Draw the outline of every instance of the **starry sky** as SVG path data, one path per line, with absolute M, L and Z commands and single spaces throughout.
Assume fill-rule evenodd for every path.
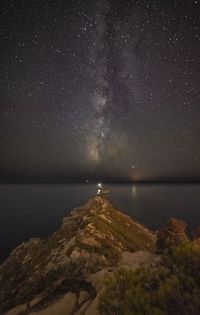
M 61 1 L 40 0 L 24 1 L 5 0 L 1 2 L 0 51 L 0 180 L 39 180 L 71 181 L 94 180 L 122 181 L 175 180 L 200 180 L 200 0 L 131 0 L 75 0 Z

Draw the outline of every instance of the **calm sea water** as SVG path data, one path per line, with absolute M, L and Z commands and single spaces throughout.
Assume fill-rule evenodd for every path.
M 62 222 L 63 217 L 69 214 L 72 209 L 85 203 L 89 197 L 93 196 L 96 192 L 96 184 L 43 184 L 9 185 L 0 185 L 0 261 L 4 260 L 12 249 L 21 242 L 27 240 L 32 237 L 44 237 L 58 229 Z M 139 184 L 135 185 L 129 184 L 107 184 L 103 187 L 111 191 L 109 197 L 116 206 L 126 213 L 151 229 L 157 229 L 163 226 L 170 217 L 177 217 L 186 221 L 190 231 L 200 224 L 200 185 L 195 184 Z

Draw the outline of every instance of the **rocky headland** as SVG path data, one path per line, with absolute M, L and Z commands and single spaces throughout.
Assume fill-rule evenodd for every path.
M 53 314 L 57 314 L 56 307 L 63 310 L 58 314 L 80 314 L 81 309 L 87 309 L 87 314 L 95 314 L 89 309 L 93 309 L 96 297 L 101 289 L 103 285 L 104 278 L 108 276 L 116 268 L 123 265 L 145 263 L 154 260 L 154 254 L 150 254 L 154 249 L 156 237 L 155 234 L 133 220 L 114 207 L 112 203 L 106 198 L 102 196 L 95 196 L 88 201 L 83 207 L 77 208 L 72 211 L 70 216 L 64 218 L 61 228 L 52 235 L 44 239 L 31 239 L 28 243 L 23 243 L 14 250 L 7 259 L 0 267 L 0 307 L 2 314 L 8 310 L 15 307 L 10 314 L 43 314 L 47 314 L 45 310 L 55 309 Z
M 31 239 L 28 243 L 23 243 L 15 249 L 0 267 L 0 314 L 13 315 L 79 315 L 83 314 L 90 315 L 100 314 L 102 308 L 102 314 L 107 314 L 105 307 L 99 307 L 99 298 L 105 290 L 106 281 L 122 269 L 133 272 L 139 268 L 158 268 L 162 261 L 161 252 L 172 245 L 177 245 L 183 241 L 187 241 L 185 230 L 186 226 L 181 220 L 171 219 L 165 228 L 158 233 L 152 232 L 123 213 L 113 205 L 111 201 L 103 195 L 92 197 L 84 206 L 72 210 L 71 215 L 64 218 L 61 228 L 45 239 Z M 118 314 L 114 311 L 109 314 Z

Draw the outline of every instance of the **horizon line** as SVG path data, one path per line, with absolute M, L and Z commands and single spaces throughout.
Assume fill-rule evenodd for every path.
M 75 184 L 94 184 L 100 182 L 110 184 L 162 184 L 169 183 L 173 184 L 177 183 L 182 184 L 196 183 L 200 183 L 200 179 L 187 179 L 179 180 L 181 179 L 161 180 L 137 180 L 133 181 L 129 180 L 105 180 L 101 179 L 85 180 L 37 180 L 19 179 L 15 179 L 13 180 L 9 179 L 7 180 L 0 180 L 0 184 L 21 184 L 19 183 L 30 184 L 32 183 L 37 184 L 46 184 Z

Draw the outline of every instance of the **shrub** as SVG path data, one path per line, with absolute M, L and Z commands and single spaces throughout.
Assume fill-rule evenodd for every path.
M 165 265 L 174 269 L 175 269 L 174 272 L 184 274 L 194 279 L 198 286 L 200 287 L 200 243 L 199 243 L 195 241 L 186 241 L 177 246 L 175 246 L 171 247 L 168 254 L 163 256 Z
M 172 247 L 167 255 L 163 256 L 163 262 L 161 266 L 145 268 L 140 268 L 135 271 L 120 269 L 106 282 L 105 290 L 100 297 L 99 302 L 99 309 L 101 314 L 108 315 L 144 315 L 170 315 L 174 314 L 187 315 L 195 315 L 200 314 L 200 245 L 193 242 L 186 241 L 178 246 Z

